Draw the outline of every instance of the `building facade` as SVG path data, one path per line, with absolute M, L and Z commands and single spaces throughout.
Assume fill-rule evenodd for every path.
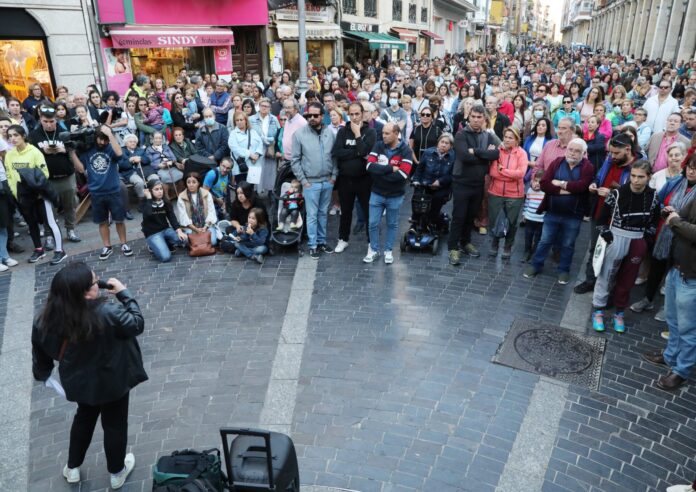
M 595 5 L 589 30 L 589 45 L 596 48 L 618 52 L 637 58 L 660 59 L 673 62 L 696 59 L 696 0 L 601 0 Z
M 461 22 L 471 13 L 473 13 L 478 9 L 474 4 L 466 0 L 433 0 L 433 10 L 432 21 L 430 29 L 434 34 L 440 36 L 442 39 L 432 39 L 430 52 L 431 56 L 438 56 L 442 57 L 446 53 L 459 53 L 467 49 L 468 21 Z
M 593 0 L 565 0 L 561 22 L 562 41 L 565 45 L 578 44 L 589 44 L 590 30 L 590 25 L 592 16 Z
M 233 70 L 238 72 L 253 71 L 262 72 L 267 54 L 263 48 L 266 44 L 265 28 L 268 23 L 267 0 L 219 0 L 214 10 L 205 3 L 182 0 L 169 0 L 165 8 L 156 0 L 132 0 L 128 2 L 117 2 L 110 0 L 96 0 L 100 39 L 100 55 L 107 88 L 125 93 L 134 75 L 142 72 L 156 78 L 162 78 L 168 86 L 173 84 L 182 68 L 186 68 L 189 73 L 217 73 L 224 78 L 229 78 Z
M 39 83 L 49 97 L 54 98 L 57 85 L 65 85 L 73 92 L 84 91 L 87 86 L 98 81 L 95 41 L 88 19 L 93 17 L 89 4 L 74 0 L 56 0 L 49 3 L 41 0 L 26 0 L 20 3 L 16 2 L 0 2 L 0 17 L 2 25 L 0 32 L 0 82 L 16 97 L 23 100 L 28 94 L 27 89 L 30 84 Z

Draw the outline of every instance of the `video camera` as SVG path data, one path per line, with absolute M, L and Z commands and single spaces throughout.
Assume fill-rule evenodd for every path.
M 96 132 L 94 128 L 86 127 L 73 131 L 63 132 L 59 133 L 58 137 L 64 144 L 67 149 L 72 149 L 79 152 L 83 152 L 88 150 L 95 144 L 96 138 Z

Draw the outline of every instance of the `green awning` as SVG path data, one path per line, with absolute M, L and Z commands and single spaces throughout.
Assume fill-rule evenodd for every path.
M 352 31 L 346 31 L 345 34 L 362 40 L 368 42 L 369 49 L 390 49 L 407 50 L 407 43 L 397 38 L 384 33 Z

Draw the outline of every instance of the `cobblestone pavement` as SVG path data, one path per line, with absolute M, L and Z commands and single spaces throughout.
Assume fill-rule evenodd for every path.
M 640 351 L 663 346 L 650 314 L 627 316 L 628 332 L 620 336 L 609 332 L 603 375 L 599 392 L 560 384 L 557 424 L 527 418 L 534 408 L 545 408 L 539 390 L 551 380 L 489 362 L 516 317 L 561 324 L 573 287 L 557 285 L 550 261 L 546 273 L 531 281 L 522 278 L 519 245 L 509 263 L 486 258 L 466 259 L 458 269 L 448 266 L 444 250 L 440 255 L 396 252 L 394 265 L 361 263 L 367 245 L 355 237 L 343 254 L 322 257 L 317 264 L 299 375 L 291 432 L 298 450 L 302 484 L 384 492 L 403 491 L 496 490 L 663 490 L 667 484 L 684 483 L 696 477 L 695 388 L 688 386 L 672 396 L 650 386 L 660 371 L 640 360 Z M 172 263 L 161 266 L 149 259 L 141 240 L 132 259 L 116 255 L 101 263 L 93 252 L 82 255 L 102 277 L 116 275 L 125 280 L 140 301 L 148 324 L 141 342 L 150 380 L 134 390 L 130 413 L 129 444 L 137 459 L 137 467 L 124 490 L 150 491 L 149 472 L 157 456 L 178 448 L 219 446 L 218 427 L 226 425 L 259 425 L 284 316 L 294 311 L 288 304 L 298 259 L 293 252 L 267 259 L 263 267 L 225 256 L 192 260 L 179 252 Z M 75 404 L 63 402 L 46 388 L 34 385 L 31 400 L 29 490 L 71 490 L 59 475 L 67 455 L 67 438 Z M 99 428 L 83 468 L 83 484 L 73 490 L 104 490 L 107 478 Z M 515 474 L 511 463 L 523 443 L 533 443 L 522 451 L 542 469 L 540 485 L 533 489 L 524 473 Z M 43 264 L 36 268 L 36 306 L 41 302 L 54 267 Z M 550 435 L 548 457 L 535 446 L 535 434 Z M 572 272 L 577 273 L 585 248 L 578 248 Z M 337 221 L 331 217 L 329 230 L 336 231 Z M 589 295 L 578 300 L 589 304 Z

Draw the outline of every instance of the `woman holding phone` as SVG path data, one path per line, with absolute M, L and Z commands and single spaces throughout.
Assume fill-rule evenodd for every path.
M 47 382 L 54 367 L 54 361 L 58 361 L 58 370 L 67 400 L 76 402 L 78 407 L 71 427 L 68 460 L 63 470 L 63 477 L 71 484 L 80 482 L 80 469 L 91 441 L 97 420 L 100 415 L 104 434 L 104 448 L 112 489 L 120 489 L 135 466 L 134 454 L 127 452 L 129 394 L 131 389 L 148 378 L 143 366 L 141 352 L 136 337 L 144 332 L 144 320 L 137 302 L 121 281 L 110 277 L 105 283 L 83 262 L 74 262 L 63 267 L 52 279 L 47 299 L 40 313 L 35 320 L 32 331 L 33 375 L 36 380 Z M 120 301 L 113 304 L 100 294 L 100 287 Z

